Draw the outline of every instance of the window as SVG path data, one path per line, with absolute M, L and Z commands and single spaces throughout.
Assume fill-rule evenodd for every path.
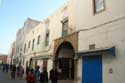
M 45 46 L 48 46 L 49 42 L 49 34 L 50 36 L 49 29 L 46 34 Z
M 29 41 L 28 46 L 29 49 L 30 47 L 30 45 L 31 41 Z
M 24 46 L 24 54 L 26 51 L 26 43 Z
M 35 69 L 37 65 L 37 60 L 35 60 Z
M 26 67 L 30 66 L 27 64 L 30 62 L 26 61 Z
M 24 66 L 25 59 L 23 56 L 23 64 Z
M 43 70 L 47 70 L 47 63 L 49 62 L 45 59 L 44 61 L 43 59 Z
M 35 39 L 33 39 L 32 44 L 32 50 L 34 50 Z
M 38 46 L 40 42 L 40 36 L 39 34 L 37 41 Z
M 97 13 L 98 13 L 104 10 L 105 8 L 104 4 L 104 0 L 94 0 L 94 14 Z
M 68 33 L 68 18 L 65 18 L 62 22 L 62 36 L 66 36 Z

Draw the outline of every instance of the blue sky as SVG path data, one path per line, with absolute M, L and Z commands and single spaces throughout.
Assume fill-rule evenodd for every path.
M 16 34 L 17 30 L 23 26 L 25 20 L 29 17 L 30 17 L 37 20 L 43 20 L 41 19 L 45 18 L 50 15 L 58 8 L 63 4 L 68 1 L 66 0 L 0 0 L 0 53 L 2 53 L 7 54 L 9 50 L 11 43 L 15 40 L 16 36 Z

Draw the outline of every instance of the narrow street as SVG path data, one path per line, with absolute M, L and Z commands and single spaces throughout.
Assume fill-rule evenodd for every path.
M 20 79 L 19 78 L 11 79 L 10 74 L 10 72 L 6 73 L 5 71 L 3 74 L 2 67 L 0 65 L 0 83 L 26 83 L 24 78 Z M 58 83 L 76 83 L 74 80 L 74 82 L 71 80 L 66 80 L 68 81 L 64 80 L 58 80 Z
M 5 71 L 3 74 L 2 69 L 2 67 L 0 67 L 0 83 L 25 83 L 25 81 L 26 80 L 17 78 L 12 80 L 10 76 L 10 72 L 6 73 Z

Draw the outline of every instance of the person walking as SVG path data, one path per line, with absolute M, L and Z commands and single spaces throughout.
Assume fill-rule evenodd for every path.
M 3 72 L 5 72 L 5 64 L 2 64 L 3 68 Z
M 20 80 L 23 76 L 24 72 L 24 69 L 21 65 L 19 68 L 19 74 Z
M 27 65 L 26 70 L 26 75 L 28 75 L 28 74 L 30 70 L 30 69 Z
M 16 74 L 18 78 L 19 76 L 20 70 L 19 65 L 16 70 Z
M 6 67 L 5 70 L 6 68 L 6 73 L 8 73 L 9 65 L 10 64 L 6 64 L 5 67 Z
M 48 73 L 46 69 L 44 69 L 43 74 L 43 83 L 48 83 Z
M 36 79 L 36 83 L 39 83 L 40 79 L 40 75 L 39 66 L 36 66 L 35 73 Z
M 40 81 L 38 82 L 43 83 L 43 72 L 41 72 L 40 75 Z
M 15 78 L 16 66 L 14 65 L 12 66 L 11 77 L 12 79 L 16 79 Z
M 50 74 L 49 78 L 51 82 L 51 83 L 55 83 L 53 82 L 54 70 L 52 69 L 50 70 Z
M 34 74 L 34 71 L 31 69 L 28 73 L 26 77 L 26 83 L 36 83 L 36 78 Z
M 58 74 L 57 69 L 51 69 L 50 71 L 50 75 L 49 79 L 51 80 L 51 83 L 57 83 L 58 78 Z

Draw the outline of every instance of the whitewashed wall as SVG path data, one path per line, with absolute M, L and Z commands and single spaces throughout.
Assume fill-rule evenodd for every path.
M 61 22 L 63 19 L 64 18 L 67 16 L 63 13 L 68 10 L 65 10 L 65 8 L 66 4 L 65 4 L 62 6 L 57 10 L 49 17 L 48 17 L 50 21 L 49 27 L 50 31 L 50 45 L 52 41 L 53 43 L 53 39 L 54 40 L 62 36 L 62 23 Z
M 114 19 L 116 19 L 125 15 L 125 11 L 124 7 L 125 3 L 125 0 L 104 0 L 105 2 L 105 11 L 102 12 L 94 15 L 93 10 L 93 0 L 69 0 L 69 7 L 68 5 L 69 13 L 69 18 L 71 19 L 70 21 L 70 25 L 74 26 L 77 30 L 82 29 L 90 28 L 97 25 L 102 24 L 108 21 L 110 21 Z
M 34 53 L 33 55 L 34 52 L 38 52 L 42 50 L 42 38 L 43 40 L 42 33 L 42 23 L 41 23 L 34 28 L 28 33 L 26 35 L 24 42 L 25 45 L 26 42 L 26 50 L 24 54 L 24 45 L 23 46 L 23 57 L 25 58 L 25 64 L 26 62 L 27 61 L 29 61 L 31 57 L 34 57 Z M 32 50 L 32 45 L 33 39 L 35 39 L 34 48 L 34 50 Z M 37 41 L 39 34 L 40 36 L 40 43 L 38 44 L 37 45 Z M 29 40 L 30 42 L 30 48 L 28 48 Z M 24 67 L 26 67 L 26 63 L 25 65 L 24 63 Z
M 53 61 L 50 59 L 48 59 L 48 64 L 47 65 L 48 71 L 47 69 L 48 73 L 48 76 L 50 76 L 50 71 L 53 67 Z
M 125 56 L 125 35 L 124 37 L 125 29 L 125 11 L 124 7 L 125 3 L 125 0 L 104 0 L 105 2 L 105 7 L 106 7 L 104 11 L 100 13 L 94 15 L 93 12 L 93 0 L 69 0 L 68 9 L 69 7 L 69 18 L 70 22 L 69 25 L 73 27 L 78 31 L 82 29 L 89 29 L 93 27 L 95 27 L 97 28 L 93 29 L 86 31 L 82 31 L 79 33 L 78 44 L 78 51 L 84 51 L 89 49 L 89 45 L 91 44 L 95 44 L 95 47 L 98 48 L 102 48 L 112 46 L 116 46 L 116 57 L 113 57 L 110 55 L 107 56 L 103 55 L 103 83 L 124 83 L 125 81 L 124 76 L 125 78 L 125 74 L 124 72 L 125 68 L 124 64 Z M 82 68 L 82 63 L 81 58 L 78 62 L 78 78 L 81 76 Z M 113 71 L 113 73 L 112 74 L 108 72 L 111 68 Z M 81 83 L 82 80 L 81 77 L 78 83 Z M 79 72 L 80 70 L 81 72 Z

